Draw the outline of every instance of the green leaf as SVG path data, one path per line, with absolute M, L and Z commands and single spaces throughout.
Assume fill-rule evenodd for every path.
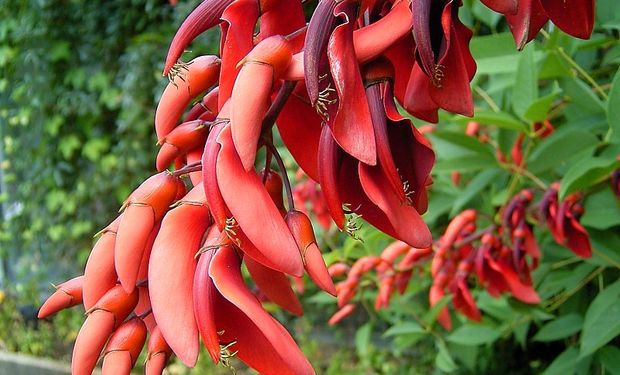
M 476 175 L 469 183 L 464 190 L 460 193 L 455 201 L 450 214 L 451 217 L 455 216 L 460 210 L 493 181 L 502 173 L 502 170 L 497 168 L 493 168 L 484 171 Z
M 435 365 L 442 371 L 449 373 L 454 371 L 457 369 L 457 365 L 452 358 L 445 344 L 441 341 L 437 341 L 437 346 L 438 352 L 435 359 Z
M 620 235 L 611 231 L 605 231 L 593 229 L 588 230 L 594 251 L 593 257 L 589 261 L 590 263 L 598 265 L 609 266 L 615 266 L 616 268 L 620 268 Z
M 601 364 L 613 375 L 620 375 L 620 348 L 613 346 L 605 346 L 598 351 L 598 357 Z
M 497 166 L 497 162 L 493 156 L 481 154 L 474 154 L 472 155 L 464 156 L 457 158 L 446 160 L 439 160 L 434 166 L 433 171 L 437 173 L 444 172 L 461 171 L 461 172 L 478 170 Z
M 530 105 L 538 98 L 538 89 L 536 67 L 534 56 L 535 43 L 530 43 L 525 47 L 520 55 L 517 69 L 515 77 L 515 83 L 512 94 L 512 107 L 517 114 L 522 118 L 523 118 Z
M 569 315 L 562 316 L 544 325 L 536 334 L 533 338 L 534 341 L 553 341 L 568 337 L 580 331 L 583 324 L 583 318 L 578 314 L 567 314 Z
M 500 337 L 501 331 L 497 328 L 482 325 L 466 324 L 459 327 L 446 338 L 449 342 L 451 342 L 463 345 L 479 345 L 492 343 Z
M 356 332 L 355 337 L 355 344 L 358 355 L 362 357 L 368 355 L 370 344 L 370 339 L 372 331 L 372 324 L 369 322 L 360 327 Z
M 557 131 L 552 135 L 545 139 L 537 146 L 533 150 L 528 163 L 530 171 L 536 174 L 546 171 L 557 166 L 561 162 L 566 162 L 572 157 L 582 151 L 598 144 L 598 138 L 586 130 L 572 129 L 563 132 Z
M 581 357 L 587 356 L 606 344 L 620 334 L 620 280 L 610 285 L 597 295 L 589 307 L 585 315 L 583 330 L 581 338 Z
M 620 166 L 620 161 L 613 158 L 588 157 L 580 160 L 571 166 L 562 179 L 559 192 L 559 197 L 562 201 L 568 195 L 574 192 L 594 185 L 608 177 L 611 172 Z
M 613 80 L 612 87 L 609 93 L 609 99 L 607 103 L 607 117 L 609 126 L 612 132 L 612 137 L 616 140 L 620 140 L 620 70 L 618 70 L 615 75 Z
M 546 119 L 553 103 L 556 99 L 558 95 L 561 91 L 558 86 L 557 82 L 554 82 L 553 88 L 550 94 L 543 97 L 539 98 L 532 102 L 525 112 L 523 116 L 525 119 L 531 122 L 538 122 L 542 121 Z
M 579 79 L 572 77 L 570 78 L 561 79 L 560 83 L 565 94 L 569 97 L 571 102 L 577 106 L 579 111 L 583 113 L 605 113 L 605 108 L 604 104 L 593 91 L 591 87 Z
M 584 204 L 585 211 L 580 220 L 581 224 L 588 227 L 604 230 L 620 224 L 620 204 L 614 193 L 608 187 L 587 197 Z
M 567 349 L 554 360 L 551 364 L 543 373 L 543 375 L 565 375 L 574 374 L 575 367 L 579 353 L 578 348 L 572 346 Z
M 503 112 L 486 111 L 482 110 L 476 112 L 473 118 L 469 118 L 461 116 L 455 117 L 454 121 L 460 123 L 466 123 L 470 121 L 475 121 L 485 125 L 494 126 L 511 130 L 515 130 L 523 132 L 527 132 L 527 128 L 526 124 L 507 113 Z
M 413 334 L 423 334 L 427 331 L 419 324 L 415 322 L 405 322 L 393 326 L 386 330 L 383 336 L 387 337 L 392 336 L 406 335 Z
M 459 147 L 475 153 L 493 155 L 492 151 L 488 147 L 488 146 L 480 142 L 477 138 L 469 136 L 461 132 L 449 131 L 436 131 L 431 134 L 432 141 L 435 141 L 435 138 L 439 138 Z

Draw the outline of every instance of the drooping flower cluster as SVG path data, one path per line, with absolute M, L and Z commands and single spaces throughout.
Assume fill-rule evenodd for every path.
M 334 263 L 327 269 L 332 277 L 337 278 L 347 275 L 345 279 L 336 284 L 337 302 L 339 309 L 329 320 L 329 324 L 336 324 L 355 311 L 356 305 L 351 302 L 359 292 L 364 277 L 374 270 L 375 275 L 374 280 L 378 286 L 378 294 L 376 298 L 374 307 L 376 311 L 389 307 L 391 296 L 395 293 L 404 294 L 413 275 L 415 266 L 419 265 L 433 253 L 431 248 L 420 249 L 412 247 L 400 240 L 392 243 L 383 250 L 380 256 L 364 256 L 355 261 L 351 267 L 344 263 Z
M 468 47 L 472 34 L 458 19 L 459 0 L 321 0 L 307 26 L 302 0 L 204 0 L 183 22 L 171 44 L 163 72 L 170 80 L 156 109 L 155 128 L 160 149 L 155 162 L 159 173 L 147 179 L 126 200 L 117 219 L 102 231 L 81 276 L 61 285 L 40 310 L 41 318 L 81 302 L 88 315 L 77 337 L 72 364 L 74 374 L 90 374 L 103 355 L 103 373 L 129 374 L 150 332 L 146 369 L 149 374 L 161 373 L 172 353 L 190 368 L 196 364 L 200 338 L 214 362 L 229 367 L 234 356 L 264 374 L 310 374 L 315 372 L 286 329 L 263 308 L 243 279 L 241 267 L 244 263 L 254 284 L 266 298 L 295 315 L 304 313 L 288 279 L 306 274 L 323 290 L 336 295 L 344 308 L 355 293 L 360 274 L 375 268 L 382 281 L 376 307 L 386 307 L 394 290 L 404 292 L 414 264 L 430 253 L 431 235 L 420 215 L 427 210 L 427 190 L 435 155 L 426 138 L 399 112 L 397 102 L 414 116 L 436 123 L 439 108 L 470 116 L 474 109 L 469 84 L 477 68 Z M 273 142 L 274 124 L 287 148 L 306 175 L 321 186 L 323 218 L 328 214 L 339 229 L 355 237 L 361 219 L 399 240 L 380 257 L 360 260 L 336 290 L 315 239 L 312 225 L 306 213 L 295 209 L 294 195 L 284 164 Z M 446 287 L 461 296 L 463 309 L 472 308 L 464 277 L 471 267 L 454 267 L 466 261 L 473 262 L 469 253 L 454 245 L 471 230 L 471 219 L 444 237 L 433 272 L 439 281 L 442 272 L 450 274 L 434 287 L 437 294 Z M 185 49 L 197 35 L 220 24 L 221 28 L 220 56 L 200 56 L 186 63 L 178 61 Z M 488 280 L 504 260 L 503 249 L 490 242 L 481 263 L 491 269 L 484 274 Z M 569 212 L 549 199 L 550 218 Z M 260 152 L 264 149 L 264 168 L 257 167 Z M 509 221 L 516 231 L 523 228 L 518 219 Z M 532 252 L 523 244 L 517 258 Z M 404 255 L 397 267 L 392 266 L 399 255 Z M 270 168 L 274 160 L 278 173 Z
M 532 219 L 546 224 L 558 244 L 568 247 L 577 256 L 586 258 L 592 256 L 589 235 L 577 219 L 583 212 L 579 193 L 572 194 L 562 201 L 558 201 L 559 184 L 555 183 L 543 194 L 539 203 L 533 205 L 534 191 L 529 188 L 516 194 L 501 210 L 501 221 L 477 231 L 477 211 L 469 209 L 455 216 L 447 227 L 444 233 L 434 244 L 433 248 L 421 249 L 412 248 L 402 242 L 395 242 L 385 248 L 380 256 L 365 256 L 355 261 L 351 267 L 344 263 L 333 264 L 328 269 L 332 277 L 347 276 L 344 280 L 336 284 L 339 310 L 331 317 L 330 324 L 336 324 L 353 312 L 356 306 L 352 301 L 357 296 L 363 278 L 379 291 L 374 304 L 376 310 L 389 306 L 390 297 L 395 291 L 404 292 L 412 275 L 413 266 L 423 266 L 428 259 L 432 259 L 431 266 L 432 283 L 429 294 L 429 306 L 435 306 L 449 294 L 455 311 L 475 321 L 481 320 L 481 314 L 470 290 L 475 279 L 492 297 L 498 297 L 504 292 L 525 303 L 536 304 L 541 302 L 532 282 L 531 272 L 537 268 L 541 257 L 541 252 L 533 232 Z M 451 329 L 452 323 L 448 307 L 444 306 L 439 310 L 437 321 L 446 329 Z M 377 275 L 373 278 L 368 277 L 372 271 Z M 401 261 L 395 261 L 402 255 Z

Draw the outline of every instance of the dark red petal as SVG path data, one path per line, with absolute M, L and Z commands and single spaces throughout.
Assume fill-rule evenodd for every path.
M 446 38 L 446 53 L 439 59 L 434 75 L 442 74 L 441 78 L 435 77 L 436 83 L 430 86 L 431 99 L 442 108 L 448 111 L 469 116 L 473 116 L 473 101 L 469 84 L 476 71 L 476 64 L 469 50 L 469 43 L 473 34 L 467 27 L 462 24 L 458 18 L 457 5 L 451 1 L 444 9 L 441 20 L 444 34 Z
M 414 38 L 416 43 L 417 52 L 423 69 L 426 75 L 430 76 L 433 74 L 436 62 L 436 57 L 433 48 L 432 41 L 431 23 L 432 19 L 431 14 L 431 9 L 433 4 L 433 0 L 414 0 L 411 2 L 411 6 L 413 17 L 413 25 L 412 29 Z M 441 2 L 435 0 L 436 5 L 438 7 Z
M 518 10 L 519 0 L 481 0 L 482 3 L 494 11 L 498 13 L 505 14 L 515 14 Z
M 350 2 L 340 2 L 336 8 L 337 14 L 344 22 L 337 26 L 333 32 L 328 45 L 328 56 L 330 69 L 334 82 L 338 100 L 338 108 L 335 118 L 329 120 L 329 124 L 332 129 L 334 138 L 344 151 L 366 164 L 375 165 L 377 161 L 375 140 L 369 108 L 365 96 L 365 92 L 354 48 L 353 39 L 354 20 L 349 18 L 355 13 L 356 4 Z
M 196 7 L 184 21 L 177 31 L 170 45 L 163 74 L 167 75 L 170 70 L 180 57 L 186 48 L 192 41 L 192 40 L 205 31 L 220 23 L 220 18 L 224 9 L 234 0 L 205 0 Z
M 540 30 L 549 19 L 539 0 L 519 0 L 518 12 L 513 15 L 507 14 L 506 18 L 518 49 L 521 50 L 530 41 L 535 38 Z
M 553 23 L 563 31 L 577 38 L 586 39 L 590 38 L 593 29 L 595 18 L 595 0 L 574 0 L 570 1 L 562 0 L 541 0 L 542 6 Z
M 345 224 L 345 218 L 342 206 L 343 202 L 340 197 L 338 183 L 338 176 L 340 165 L 340 150 L 333 138 L 332 132 L 328 126 L 323 126 L 318 149 L 318 157 L 320 161 L 318 169 L 318 180 L 320 184 L 327 207 L 331 216 L 338 228 L 343 229 Z
M 321 62 L 326 58 L 326 49 L 330 36 L 336 25 L 337 18 L 333 15 L 337 4 L 337 0 L 321 0 L 315 9 L 309 22 L 304 45 L 304 50 L 303 59 L 305 74 L 304 76 L 311 105 L 315 105 L 319 96 L 319 77 L 322 73 L 320 69 Z
M 294 92 L 287 101 L 279 115 L 276 122 L 281 138 L 297 163 L 309 177 L 316 181 L 319 180 L 317 153 L 321 131 L 322 120 L 313 107 L 309 105 L 305 92 L 305 86 L 299 83 Z

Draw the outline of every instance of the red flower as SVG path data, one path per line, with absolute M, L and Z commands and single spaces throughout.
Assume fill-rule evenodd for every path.
M 581 196 L 577 193 L 568 196 L 564 201 L 559 201 L 558 196 L 559 184 L 555 183 L 551 187 L 545 194 L 540 205 L 542 217 L 546 220 L 547 225 L 557 243 L 567 247 L 574 253 L 580 257 L 587 258 L 591 256 L 592 252 L 589 236 L 585 228 L 579 223 L 578 219 L 583 213 L 583 208 L 578 202 Z

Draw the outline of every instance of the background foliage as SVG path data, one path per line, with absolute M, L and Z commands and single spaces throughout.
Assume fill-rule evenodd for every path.
M 537 306 L 526 305 L 506 296 L 495 300 L 482 290 L 473 293 L 484 316 L 480 324 L 455 315 L 456 327 L 448 333 L 435 323 L 436 310 L 428 310 L 428 291 L 431 281 L 427 267 L 413 278 L 407 293 L 394 299 L 389 308 L 378 313 L 372 309 L 377 281 L 369 277 L 357 302 L 366 307 L 334 328 L 326 328 L 326 321 L 336 309 L 334 300 L 311 289 L 305 292 L 306 316 L 300 320 L 280 315 L 301 339 L 303 349 L 325 373 L 512 373 L 517 374 L 620 373 L 620 280 L 620 207 L 608 178 L 619 166 L 620 142 L 620 47 L 620 5 L 614 0 L 598 0 L 596 32 L 590 41 L 575 40 L 548 26 L 545 34 L 518 53 L 504 20 L 475 0 L 465 0 L 460 17 L 477 32 L 471 47 L 479 67 L 472 85 L 477 101 L 476 116 L 486 139 L 465 136 L 465 127 L 470 119 L 443 113 L 440 124 L 430 136 L 439 160 L 434 168 L 430 210 L 424 217 L 437 239 L 451 218 L 467 207 L 487 214 L 489 223 L 496 219 L 498 209 L 525 186 L 537 189 L 561 180 L 561 196 L 577 191 L 585 192 L 583 223 L 591 236 L 595 256 L 584 261 L 554 242 L 546 229 L 538 224 L 535 232 L 544 257 L 533 281 L 544 302 Z M 53 325 L 33 322 L 37 304 L 50 292 L 47 283 L 65 280 L 81 271 L 92 242 L 92 234 L 105 226 L 130 190 L 154 170 L 153 110 L 165 81 L 159 76 L 167 47 L 175 29 L 197 1 L 182 2 L 174 8 L 164 1 L 144 0 L 94 2 L 50 0 L 26 1 L 0 0 L 0 216 L 0 276 L 0 348 L 41 355 L 67 358 L 81 318 L 80 311 L 62 312 Z M 361 256 L 380 253 L 390 239 L 365 225 L 361 243 L 328 230 L 321 239 L 328 263 L 338 261 L 352 262 Z M 217 51 L 216 33 L 201 37 L 193 54 Z M 516 137 L 523 133 L 523 170 L 509 156 Z M 540 139 L 533 124 L 548 119 L 557 130 L 551 137 Z M 452 183 L 455 170 L 460 173 L 460 184 Z M 498 149 L 507 159 L 497 158 Z

